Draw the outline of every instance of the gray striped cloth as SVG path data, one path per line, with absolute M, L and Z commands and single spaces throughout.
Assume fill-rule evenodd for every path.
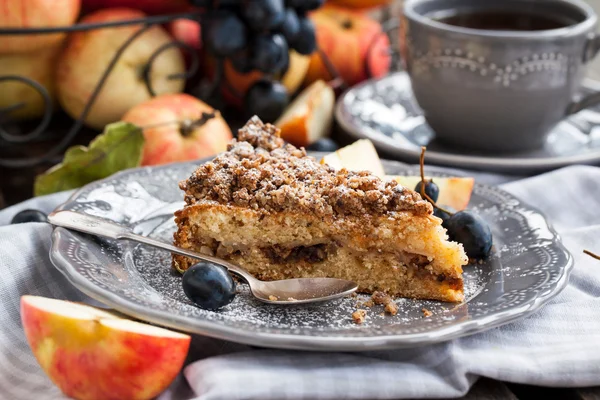
M 441 344 L 411 349 L 362 353 L 317 353 L 261 349 L 200 337 L 194 338 L 186 367 L 160 399 L 388 399 L 458 397 L 464 395 L 480 375 L 506 381 L 548 386 L 569 387 L 600 385 L 600 262 L 582 253 L 584 248 L 600 251 L 600 168 L 577 166 L 526 179 L 519 179 L 490 175 L 475 175 L 479 181 L 502 185 L 505 189 L 542 210 L 551 220 L 575 258 L 575 268 L 569 286 L 557 297 L 535 314 L 525 319 L 483 333 Z M 15 226 L 4 226 L 18 210 L 33 207 L 49 212 L 69 195 L 63 193 L 34 200 L 0 211 L 0 399 L 64 399 L 40 369 L 27 344 L 20 324 L 19 299 L 23 293 L 95 303 L 69 284 L 52 266 L 48 258 L 51 228 L 44 224 L 26 224 Z

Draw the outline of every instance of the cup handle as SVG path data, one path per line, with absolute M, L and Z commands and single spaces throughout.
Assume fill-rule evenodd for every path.
M 582 110 L 598 104 L 600 103 L 600 91 L 586 96 L 569 104 L 566 111 L 567 116 L 578 112 Z M 588 36 L 584 49 L 582 61 L 586 63 L 594 59 L 600 51 L 600 35 L 597 33 L 593 33 Z

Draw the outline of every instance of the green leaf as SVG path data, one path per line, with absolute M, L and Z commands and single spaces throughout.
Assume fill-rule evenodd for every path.
M 38 196 L 81 187 L 90 182 L 107 177 L 118 171 L 139 166 L 141 162 L 144 139 L 142 129 L 133 124 L 122 122 L 118 122 L 106 126 L 105 131 L 90 142 L 89 147 L 81 146 L 74 146 L 67 149 L 63 161 L 37 177 L 34 184 L 34 194 Z

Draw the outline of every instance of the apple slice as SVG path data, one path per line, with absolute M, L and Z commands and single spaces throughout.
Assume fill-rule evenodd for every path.
M 426 177 L 426 179 L 432 179 L 440 190 L 438 199 L 436 203 L 440 205 L 440 207 L 447 206 L 451 207 L 458 211 L 463 210 L 466 208 L 470 200 L 474 184 L 474 178 L 470 177 Z M 414 190 L 417 184 L 422 179 L 418 176 L 386 176 L 386 180 L 394 179 L 401 185 L 410 189 Z
M 51 379 L 67 396 L 82 400 L 89 399 L 151 399 L 165 390 L 181 370 L 189 348 L 190 336 L 123 318 L 115 314 L 82 304 L 35 296 L 21 296 L 21 319 L 29 345 L 41 366 Z
M 281 137 L 285 140 L 298 147 L 307 146 L 321 138 L 329 135 L 333 119 L 333 110 L 335 102 L 335 94 L 332 88 L 321 80 L 315 82 L 301 92 L 274 124 L 281 129 Z
M 361 139 L 353 143 L 323 157 L 320 164 L 327 164 L 335 169 L 345 168 L 351 171 L 358 171 L 365 170 L 370 172 L 383 179 L 385 175 L 383 166 L 375 148 L 371 141 L 367 139 Z

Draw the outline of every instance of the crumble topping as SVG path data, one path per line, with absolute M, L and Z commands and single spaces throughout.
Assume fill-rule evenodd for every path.
M 368 311 L 360 309 L 362 310 L 357 310 L 352 313 L 352 317 L 354 322 L 357 324 L 361 324 L 365 321 L 367 312 Z
M 186 192 L 185 200 L 188 205 L 201 200 L 209 200 L 259 210 L 279 212 L 288 209 L 324 216 L 377 214 L 381 215 L 401 211 L 411 211 L 418 215 L 432 214 L 433 209 L 430 203 L 421 199 L 419 194 L 392 181 L 385 182 L 367 171 L 353 172 L 344 169 L 337 171 L 307 155 L 304 148 L 299 149 L 283 141 L 277 128 L 270 124 L 263 124 L 258 117 L 254 117 L 238 132 L 238 138 L 228 146 L 228 151 L 218 156 L 214 160 L 199 167 L 188 180 L 179 183 L 180 188 Z

